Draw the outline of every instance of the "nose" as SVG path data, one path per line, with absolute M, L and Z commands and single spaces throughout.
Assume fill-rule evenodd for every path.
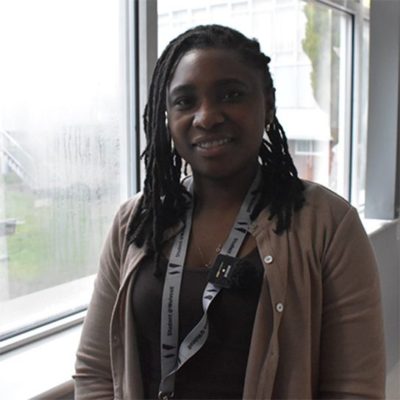
M 207 130 L 211 129 L 220 124 L 224 122 L 225 118 L 222 112 L 217 105 L 213 104 L 209 102 L 202 102 L 194 114 L 193 123 L 194 127 L 202 129 Z

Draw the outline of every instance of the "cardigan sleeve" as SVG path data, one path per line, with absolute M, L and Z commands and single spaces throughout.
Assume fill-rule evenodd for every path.
M 95 282 L 94 290 L 84 323 L 76 359 L 74 381 L 75 379 L 75 400 L 95 400 L 114 399 L 113 382 L 110 355 L 110 320 L 120 284 L 120 274 L 121 250 L 123 239 L 121 224 L 122 207 L 115 218 L 104 245 L 100 260 L 99 270 Z
M 351 207 L 340 223 L 322 259 L 323 302 L 322 328 L 321 332 L 319 398 L 340 399 L 348 398 L 381 399 L 385 397 L 385 365 L 383 327 L 379 280 L 376 261 L 371 245 L 355 209 Z

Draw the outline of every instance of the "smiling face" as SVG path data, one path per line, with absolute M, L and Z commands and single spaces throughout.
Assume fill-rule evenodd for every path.
M 205 177 L 215 179 L 253 175 L 257 165 L 257 161 L 266 122 L 270 114 L 262 72 L 243 61 L 238 53 L 233 50 L 225 50 L 208 48 L 191 50 L 182 57 L 174 72 L 167 91 L 167 108 L 169 129 L 176 149 L 182 158 L 190 164 L 195 177 Z

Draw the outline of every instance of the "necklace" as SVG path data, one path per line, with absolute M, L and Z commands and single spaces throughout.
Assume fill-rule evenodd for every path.
M 195 246 L 200 256 L 202 263 L 203 266 L 208 269 L 212 266 L 217 256 L 221 251 L 221 243 L 217 245 L 216 249 L 215 250 L 215 255 L 211 255 L 213 256 L 207 261 L 203 251 L 199 245 L 193 240 Z

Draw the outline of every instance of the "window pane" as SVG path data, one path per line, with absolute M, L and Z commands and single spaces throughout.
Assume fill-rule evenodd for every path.
M 359 129 L 356 133 L 354 139 L 354 163 L 353 174 L 352 201 L 353 204 L 360 209 L 364 208 L 365 204 L 365 189 L 367 154 L 367 130 L 368 108 L 368 86 L 369 64 L 369 22 L 364 19 L 362 29 L 361 69 L 360 92 L 360 106 Z
M 322 183 L 343 195 L 347 195 L 349 176 L 348 166 L 349 162 L 350 111 L 349 81 L 350 61 L 348 55 L 350 51 L 351 17 L 347 14 L 318 3 L 298 0 L 255 0 L 244 2 L 229 0 L 210 0 L 200 18 L 196 18 L 196 24 L 213 22 L 239 29 L 246 35 L 258 39 L 264 52 L 272 57 L 271 68 L 277 92 L 277 115 L 286 131 L 291 152 L 301 177 Z M 162 28 L 159 32 L 159 55 L 168 42 L 177 34 L 193 25 L 193 21 L 187 19 L 185 24 L 181 23 L 179 32 L 174 29 L 174 14 L 177 10 L 190 12 L 205 4 L 199 0 L 184 3 L 178 0 L 158 0 L 159 12 L 164 17 L 167 13 L 170 17 L 169 24 L 162 20 Z
M 91 292 L 79 290 L 97 269 L 99 252 L 117 206 L 126 195 L 125 158 L 123 154 L 125 136 L 123 118 L 121 111 L 122 95 L 120 79 L 121 73 L 119 3 L 111 0 L 2 0 L 0 8 L 0 52 L 2 59 L 0 71 L 0 297 L 2 312 L 0 318 L 0 335 L 16 330 L 22 326 L 83 305 Z

